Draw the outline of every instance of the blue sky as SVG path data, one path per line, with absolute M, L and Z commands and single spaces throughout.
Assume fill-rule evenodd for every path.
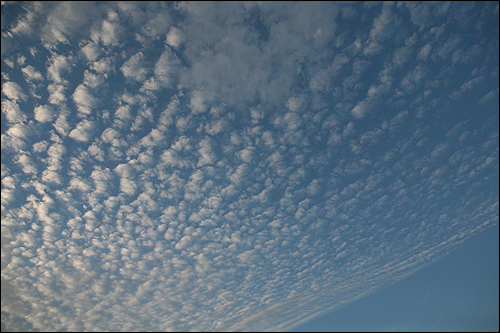
M 436 330 L 498 330 L 498 109 L 499 2 L 366 2 L 191 3 L 141 2 L 7 2 L 2 2 L 1 189 L 2 247 L 2 330 L 145 331 Z

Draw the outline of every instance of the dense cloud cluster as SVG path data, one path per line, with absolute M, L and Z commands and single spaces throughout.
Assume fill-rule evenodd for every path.
M 2 162 L 1 166 L 2 250 L 2 329 L 19 330 L 283 330 L 399 280 L 442 256 L 473 235 L 498 222 L 498 4 L 490 2 L 355 3 L 307 2 L 256 3 L 72 2 L 2 3 Z

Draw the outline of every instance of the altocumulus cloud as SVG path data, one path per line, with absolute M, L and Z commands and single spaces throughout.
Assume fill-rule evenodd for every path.
M 154 331 L 221 330 L 285 330 L 409 275 L 498 222 L 498 4 L 494 2 L 410 3 L 334 3 L 330 2 L 240 3 L 89 2 L 23 3 L 2 2 L 2 167 L 2 330 L 149 330 Z

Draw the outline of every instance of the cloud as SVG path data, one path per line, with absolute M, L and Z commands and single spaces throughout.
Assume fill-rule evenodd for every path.
M 99 8 L 93 3 L 60 3 L 50 8 L 52 6 L 47 6 L 47 11 L 44 10 L 46 17 L 45 23 L 41 29 L 41 39 L 45 47 L 49 49 L 54 48 L 59 43 L 67 44 L 77 36 L 83 36 L 88 35 L 90 28 L 89 22 L 93 21 L 100 12 Z
M 8 122 L 13 123 L 20 123 L 26 121 L 27 117 L 26 116 L 21 110 L 18 104 L 14 101 L 7 100 L 3 100 L 1 103 L 2 107 L 2 112 L 5 113 Z
M 289 98 L 286 105 L 289 110 L 292 111 L 296 112 L 301 110 L 300 109 L 304 106 L 302 106 L 303 102 L 303 99 L 299 97 L 293 97 Z
M 198 114 L 207 111 L 206 100 L 202 91 L 194 91 L 190 100 L 190 106 L 194 114 Z
M 195 165 L 198 167 L 205 165 L 209 165 L 214 163 L 216 159 L 216 156 L 214 155 L 212 147 L 211 142 L 209 139 L 205 139 L 200 142 L 200 147 L 198 151 L 200 156 L 201 156 L 198 161 L 199 162 Z
M 396 49 L 393 56 L 393 62 L 396 66 L 401 67 L 405 65 L 410 59 L 412 55 L 413 51 L 412 49 L 406 46 Z
M 46 150 L 48 146 L 48 142 L 44 140 L 39 142 L 38 142 L 33 145 L 33 151 L 36 152 L 41 152 L 46 151 Z
M 57 171 L 61 169 L 62 167 L 62 155 L 66 154 L 66 150 L 65 146 L 59 143 L 54 143 L 49 147 L 47 152 L 48 156 L 46 162 L 48 166 L 47 168 L 48 170 Z
M 239 152 L 240 157 L 243 161 L 247 163 L 251 163 L 254 159 L 253 160 L 254 153 L 254 149 L 251 148 L 253 147 L 248 147 Z
M 167 49 L 160 57 L 154 68 L 154 72 L 155 76 L 147 80 L 144 84 L 141 90 L 159 90 L 163 88 L 171 88 L 177 79 L 176 79 L 180 65 L 180 61 L 169 51 Z
M 26 77 L 27 82 L 39 81 L 43 81 L 44 79 L 43 75 L 32 66 L 30 65 L 27 66 L 21 69 L 23 73 Z
M 88 61 L 92 61 L 93 62 L 97 60 L 101 54 L 102 53 L 100 49 L 97 44 L 91 42 L 81 48 L 81 52 L 85 55 Z
M 400 127 L 409 115 L 408 111 L 401 111 L 389 121 L 389 129 L 390 131 L 394 131 L 400 128 Z
M 381 52 L 384 46 L 383 46 L 382 42 L 391 37 L 397 30 L 396 30 L 400 23 L 400 20 L 398 16 L 394 14 L 394 13 L 388 5 L 383 5 L 381 13 L 373 22 L 373 26 L 369 34 L 370 37 L 365 46 L 363 50 L 363 53 L 368 56 L 372 56 L 377 54 Z
M 158 145 L 162 143 L 164 139 L 164 133 L 157 129 L 152 129 L 150 133 L 142 139 L 141 140 L 141 144 L 145 146 L 152 147 Z
M 62 178 L 60 174 L 54 171 L 48 170 L 44 170 L 42 173 L 42 181 L 46 183 L 54 183 L 60 185 L 62 184 Z
M 65 95 L 66 86 L 56 84 L 52 84 L 47 87 L 47 89 L 50 94 L 49 99 L 49 103 L 52 104 L 59 104 L 63 102 L 67 99 Z
M 432 45 L 431 44 L 427 44 L 421 48 L 418 55 L 418 58 L 424 61 L 427 60 L 428 57 L 431 51 L 432 47 Z
M 455 50 L 462 42 L 463 41 L 462 37 L 458 36 L 453 36 L 455 37 L 450 37 L 441 47 L 436 50 L 437 54 L 444 60 L 449 58 L 450 56 Z
M 31 124 L 27 125 L 23 123 L 16 123 L 7 130 L 2 136 L 2 148 L 11 149 L 17 151 L 25 147 L 26 145 L 26 141 L 31 139 L 36 132 Z
M 117 13 L 113 11 L 110 11 L 107 13 L 108 19 L 102 21 L 100 28 L 95 30 L 91 32 L 90 36 L 93 41 L 97 43 L 100 41 L 102 44 L 115 46 L 119 44 L 123 36 L 123 29 L 119 22 L 119 17 Z
M 70 126 L 67 121 L 69 111 L 65 110 L 60 110 L 57 118 L 53 126 L 56 130 L 57 132 L 63 136 L 64 136 L 68 135 L 70 128 Z
M 34 108 L 35 119 L 40 122 L 49 122 L 53 120 L 54 114 L 54 113 L 51 106 L 50 105 L 46 105 L 44 106 L 38 106 Z
M 77 105 L 79 112 L 84 115 L 88 115 L 92 113 L 92 109 L 97 105 L 97 100 L 88 88 L 85 85 L 81 84 L 75 89 L 75 91 L 72 96 L 74 101 Z
M 65 81 L 62 76 L 70 72 L 71 70 L 71 65 L 73 58 L 70 56 L 66 57 L 61 55 L 54 54 L 47 63 L 48 64 L 47 69 L 48 75 L 50 79 L 56 83 L 64 83 Z
M 497 191 L 498 147 L 495 108 L 487 107 L 498 98 L 498 43 L 490 32 L 496 21 L 494 4 L 481 3 L 472 7 L 460 2 L 402 4 L 310 2 L 276 3 L 192 3 L 121 2 L 115 3 L 25 3 L 3 4 L 2 51 L 2 285 L 12 284 L 2 290 L 2 329 L 57 330 L 195 331 L 200 330 L 287 330 L 304 321 L 400 280 L 498 221 L 498 199 L 490 193 Z M 466 110 L 475 104 L 474 117 Z
M 125 106 L 121 106 L 115 111 L 114 116 L 119 119 L 122 120 L 127 120 L 131 118 L 130 107 L 127 105 L 123 105 Z
M 499 90 L 498 92 L 498 87 L 496 90 L 492 90 L 487 94 L 482 97 L 479 101 L 479 103 L 484 105 L 486 103 L 492 99 L 496 96 L 498 96 Z
M 372 102 L 369 100 L 363 100 L 365 101 L 358 102 L 355 106 L 351 111 L 351 112 L 357 119 L 362 118 L 366 116 L 372 109 Z
M 94 128 L 94 124 L 92 121 L 88 120 L 84 120 L 77 124 L 76 128 L 72 130 L 69 134 L 69 137 L 73 139 L 81 142 L 85 142 L 90 140 L 91 138 L 92 132 Z
M 126 178 L 121 178 L 120 181 L 120 190 L 124 193 L 129 195 L 133 195 L 136 191 L 137 190 L 137 186 L 135 182 L 133 180 Z
M 83 84 L 87 87 L 88 87 L 94 91 L 103 90 L 107 87 L 106 80 L 106 76 L 99 74 L 95 74 L 88 70 L 87 69 L 84 73 L 84 77 Z
M 14 34 L 28 34 L 33 33 L 35 23 L 38 16 L 42 10 L 42 4 L 38 3 L 34 3 L 32 4 L 26 4 L 25 8 L 26 12 L 20 17 L 14 26 L 9 30 Z
M 168 34 L 167 34 L 165 42 L 169 45 L 175 48 L 178 48 L 183 42 L 184 37 L 181 31 L 175 27 L 171 27 L 171 28 Z
M 95 169 L 91 174 L 91 178 L 94 180 L 95 184 L 96 192 L 105 194 L 109 187 L 113 179 L 113 177 L 109 169 L 99 170 L 100 169 Z
M 13 82 L 7 82 L 2 85 L 2 93 L 12 100 L 16 101 L 20 99 L 25 100 L 27 100 L 27 96 L 26 96 L 21 88 L 17 83 Z
M 17 163 L 21 164 L 22 165 L 22 169 L 24 173 L 31 173 L 35 174 L 39 172 L 38 171 L 30 157 L 24 154 L 21 154 L 17 159 Z
M 479 76 L 477 77 L 469 80 L 461 85 L 459 91 L 456 91 L 451 94 L 450 98 L 455 100 L 459 100 L 464 95 L 471 90 L 473 90 L 478 84 L 484 80 L 484 76 Z
M 88 184 L 83 180 L 79 178 L 72 178 L 69 183 L 68 191 L 69 190 L 77 190 L 83 192 L 88 192 L 91 188 L 89 184 Z
M 163 52 L 155 66 L 154 73 L 158 79 L 162 82 L 167 81 L 166 84 L 170 83 L 169 81 L 173 80 L 177 73 L 178 68 L 180 65 L 180 61 L 169 51 Z
M 124 63 L 120 69 L 125 77 L 125 78 L 130 79 L 137 81 L 144 81 L 146 77 L 150 70 L 147 66 L 147 64 L 144 58 L 144 55 L 141 51 L 132 56 Z
M 113 65 L 112 63 L 112 59 L 108 57 L 109 58 L 104 58 L 97 61 L 91 63 L 90 68 L 95 71 L 99 73 L 108 73 L 114 71 Z

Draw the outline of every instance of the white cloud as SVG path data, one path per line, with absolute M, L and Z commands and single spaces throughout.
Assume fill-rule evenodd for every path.
M 49 147 L 47 152 L 48 156 L 47 163 L 48 167 L 47 168 L 48 170 L 57 171 L 61 169 L 62 167 L 62 156 L 66 153 L 66 149 L 65 146 L 59 143 L 55 143 Z
M 462 43 L 463 39 L 461 36 L 453 36 L 455 37 L 450 37 L 440 48 L 436 50 L 437 54 L 443 59 L 448 59 L 458 46 Z
M 176 79 L 180 65 L 180 61 L 172 54 L 172 52 L 166 50 L 162 54 L 159 59 L 154 68 L 154 72 L 155 76 L 160 83 L 162 87 L 172 87 L 173 83 Z
M 54 115 L 54 111 L 53 111 L 51 106 L 49 105 L 42 106 L 38 106 L 34 108 L 35 119 L 39 122 L 49 122 L 53 120 Z
M 33 151 L 36 152 L 41 152 L 46 151 L 48 146 L 48 142 L 44 140 L 39 142 L 38 142 L 33 145 Z
M 128 164 L 120 164 L 113 170 L 117 173 L 123 178 L 131 178 L 132 174 L 132 167 Z
M 86 57 L 88 61 L 96 61 L 99 57 L 101 53 L 101 51 L 98 46 L 98 45 L 92 42 L 89 43 L 81 48 L 81 52 L 83 52 Z
M 108 73 L 114 71 L 112 61 L 113 60 L 108 57 L 109 58 L 104 58 L 97 61 L 93 62 L 90 64 L 90 68 L 95 71 L 101 73 Z
M 102 138 L 103 142 L 111 143 L 120 138 L 121 137 L 120 133 L 116 130 L 112 128 L 106 128 L 101 135 L 101 140 Z
M 142 52 L 138 52 L 127 60 L 120 69 L 125 77 L 132 79 L 136 81 L 144 81 L 146 77 L 150 70 L 147 67 L 147 63 L 144 58 L 144 54 Z
M 26 11 L 22 17 L 20 17 L 16 24 L 10 31 L 14 34 L 29 34 L 33 33 L 35 22 L 38 16 L 42 11 L 42 4 L 38 3 L 30 3 L 25 7 Z
M 68 190 L 78 190 L 82 192 L 88 192 L 91 188 L 89 184 L 87 184 L 84 180 L 75 177 L 70 180 Z
M 88 87 L 95 91 L 105 88 L 106 84 L 106 79 L 105 75 L 95 74 L 88 70 L 87 69 L 84 73 L 84 79 L 83 84 Z
M 88 120 L 84 120 L 77 124 L 76 128 L 72 130 L 69 134 L 69 136 L 73 139 L 81 142 L 85 142 L 90 140 L 91 138 L 92 132 L 94 128 L 94 123 Z
M 363 53 L 368 56 L 372 56 L 376 54 L 380 53 L 383 48 L 382 42 L 393 35 L 399 25 L 400 21 L 399 17 L 396 15 L 394 13 L 389 6 L 384 4 L 382 8 L 381 14 L 374 20 L 373 26 L 369 33 L 370 37 L 364 48 Z
M 66 57 L 61 55 L 54 54 L 47 63 L 48 64 L 47 69 L 48 74 L 50 79 L 56 83 L 62 83 L 66 81 L 63 77 L 63 75 L 69 73 L 71 69 L 72 57 L 70 56 Z
M 101 148 L 99 143 L 98 142 L 94 142 L 88 147 L 87 152 L 97 160 L 101 162 L 104 162 L 104 152 Z
M 127 178 L 121 178 L 120 181 L 120 190 L 124 193 L 128 195 L 132 195 L 136 192 L 137 188 L 137 187 L 136 183 L 132 180 Z
M 42 173 L 42 181 L 46 183 L 53 183 L 61 185 L 62 183 L 62 179 L 61 175 L 57 172 L 49 170 L 44 170 Z
M 159 130 L 155 128 L 156 129 L 152 129 L 150 133 L 142 139 L 141 140 L 141 144 L 148 147 L 152 147 L 158 145 L 164 141 L 164 133 L 163 133 Z
M 45 79 L 44 78 L 40 72 L 35 69 L 35 67 L 29 65 L 21 69 L 25 76 L 26 76 L 27 82 L 38 81 L 42 81 Z
M 109 189 L 111 181 L 113 180 L 113 177 L 109 169 L 99 170 L 100 169 L 95 169 L 91 174 L 91 178 L 93 179 L 95 183 L 96 192 L 105 194 L 107 189 Z
M 122 2 L 118 3 L 15 3 L 1 6 L 18 6 L 3 28 L 2 53 L 2 86 L 8 83 L 2 97 L 2 282 L 13 285 L 2 289 L 2 326 L 12 330 L 48 330 L 110 331 L 287 330 L 329 307 L 334 308 L 404 277 L 498 220 L 495 173 L 498 169 L 498 135 L 493 108 L 485 107 L 497 101 L 498 49 L 487 25 L 495 20 L 495 4 L 429 3 L 372 3 L 294 2 L 272 3 Z M 456 101 L 466 94 L 469 101 L 463 105 Z M 468 33 L 462 34 L 451 29 L 455 26 Z M 478 112 L 466 112 L 474 104 Z
M 248 147 L 239 152 L 240 157 L 243 161 L 247 163 L 251 163 L 254 159 L 254 149 L 251 148 L 253 147 Z
M 94 3 L 90 2 L 88 3 L 60 3 L 47 8 L 45 12 L 46 21 L 44 21 L 45 25 L 41 28 L 41 39 L 44 46 L 48 49 L 56 48 L 58 43 L 62 43 L 67 44 L 77 36 L 81 36 L 89 33 L 89 27 L 88 23 L 101 13 L 99 9 Z
M 230 125 L 226 119 L 222 118 L 223 119 L 214 120 L 213 122 L 209 123 L 205 126 L 205 131 L 210 135 L 216 135 L 226 131 L 228 129 Z
M 203 93 L 200 91 L 194 91 L 190 100 L 190 106 L 194 114 L 199 114 L 204 112 L 207 111 L 206 100 Z
M 286 107 L 291 111 L 297 112 L 298 111 L 304 111 L 300 109 L 304 108 L 303 107 L 303 98 L 297 97 L 292 97 L 288 99 Z
M 50 94 L 49 101 L 49 103 L 54 104 L 59 104 L 67 100 L 66 99 L 65 93 L 66 87 L 62 85 L 54 84 L 50 84 L 47 88 Z
M 370 32 L 370 37 L 377 40 L 385 38 L 397 27 L 390 24 L 395 21 L 395 16 L 392 10 L 387 6 L 383 6 L 381 14 L 374 20 L 373 26 Z
M 12 100 L 16 101 L 20 99 L 25 100 L 27 100 L 27 96 L 24 93 L 22 89 L 17 83 L 9 81 L 10 82 L 5 82 L 2 86 L 2 93 Z
M 39 172 L 38 171 L 31 158 L 28 156 L 24 154 L 21 154 L 17 159 L 17 163 L 21 164 L 23 172 L 27 173 L 31 173 L 35 174 Z
M 123 29 L 119 22 L 119 18 L 117 13 L 110 11 L 108 14 L 108 20 L 103 20 L 99 30 L 95 30 L 91 33 L 91 37 L 95 43 L 101 41 L 105 45 L 111 45 L 115 46 L 119 44 L 123 36 Z
M 172 27 L 166 37 L 166 43 L 171 46 L 175 48 L 178 48 L 183 42 L 184 37 L 181 31 L 175 27 Z
M 127 120 L 131 118 L 130 107 L 127 105 L 123 105 L 125 106 L 121 106 L 115 111 L 114 116 L 119 119 L 123 120 Z
M 27 126 L 23 124 L 15 124 L 7 130 L 6 134 L 13 137 L 21 139 L 27 139 L 28 136 L 30 132 L 30 128 Z
M 53 125 L 57 132 L 63 136 L 64 136 L 68 135 L 70 128 L 70 126 L 67 121 L 69 111 L 65 110 L 61 110 L 60 109 L 59 114 L 57 119 Z
M 85 115 L 90 115 L 97 104 L 97 100 L 89 89 L 85 85 L 81 84 L 75 89 L 75 91 L 72 96 L 75 103 L 77 104 L 79 112 Z
M 201 156 L 198 161 L 197 166 L 198 167 L 206 165 L 209 165 L 214 163 L 216 159 L 216 157 L 213 152 L 211 146 L 210 141 L 206 140 L 203 140 L 200 144 L 201 148 L 198 151 Z
M 390 125 L 389 130 L 392 131 L 399 129 L 409 115 L 408 111 L 402 111 L 400 112 L 390 120 L 389 125 Z
M 182 250 L 188 247 L 191 242 L 191 236 L 189 235 L 187 235 L 183 237 L 176 243 L 175 248 L 175 249 L 180 250 Z
M 8 123 L 18 123 L 26 121 L 27 117 L 26 116 L 20 109 L 19 105 L 14 101 L 7 100 L 3 100 L 1 103 L 2 108 L 2 112 L 5 113 Z
M 247 166 L 243 164 L 238 166 L 233 174 L 229 176 L 229 178 L 233 184 L 241 184 L 245 177 L 248 172 L 248 168 Z
M 357 119 L 365 117 L 371 110 L 372 108 L 372 102 L 369 100 L 363 100 L 365 101 L 358 102 L 355 107 L 351 110 L 351 112 Z

